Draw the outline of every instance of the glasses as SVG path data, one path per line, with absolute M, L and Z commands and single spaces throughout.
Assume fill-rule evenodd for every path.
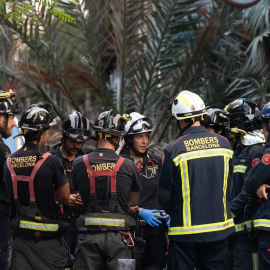
M 89 139 L 91 136 L 91 132 L 87 130 L 83 129 L 70 129 L 65 132 L 67 136 L 71 138 L 72 139 L 77 140 L 81 140 L 81 141 Z
M 153 125 L 150 119 L 148 118 L 142 118 L 144 119 L 140 119 L 134 122 L 130 127 L 129 132 L 139 132 L 143 130 L 148 130 L 150 131 L 153 127 Z

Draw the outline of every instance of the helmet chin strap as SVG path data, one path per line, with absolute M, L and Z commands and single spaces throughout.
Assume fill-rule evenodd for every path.
M 107 138 L 108 141 L 114 146 L 115 150 L 116 151 L 119 147 L 119 143 L 117 143 L 111 138 Z
M 143 157 L 147 155 L 147 150 L 143 153 L 142 153 L 137 150 L 136 149 L 133 144 L 133 135 L 128 135 L 130 136 L 129 139 L 125 140 L 127 144 L 128 148 L 131 148 L 135 155 L 140 156 L 138 157 Z
M 134 146 L 133 145 L 129 148 L 131 148 L 135 154 L 136 155 L 142 157 L 146 156 L 147 154 L 147 149 L 146 151 L 142 153 L 136 150 Z
M 193 125 L 194 121 L 193 122 L 189 122 L 185 127 L 181 129 L 179 120 L 177 120 L 177 124 L 180 131 L 180 135 L 182 135 L 184 131 Z

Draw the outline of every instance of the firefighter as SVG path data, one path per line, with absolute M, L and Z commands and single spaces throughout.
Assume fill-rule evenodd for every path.
M 117 270 L 118 259 L 131 259 L 131 249 L 134 243 L 129 232 L 135 225 L 135 219 L 131 216 L 130 207 L 135 208 L 138 204 L 140 192 L 140 187 L 139 176 L 135 165 L 132 161 L 122 158 L 114 152 L 118 148 L 120 139 L 124 134 L 124 126 L 125 122 L 123 118 L 112 110 L 108 110 L 100 114 L 96 120 L 93 127 L 95 131 L 97 140 L 97 147 L 92 153 L 76 158 L 73 164 L 73 177 L 74 189 L 80 192 L 83 204 L 81 209 L 82 215 L 78 218 L 77 227 L 79 231 L 78 244 L 79 252 L 75 260 L 74 269 Z
M 79 215 L 79 208 L 82 204 L 81 197 L 79 193 L 73 189 L 72 176 L 73 162 L 75 158 L 79 156 L 84 154 L 82 150 L 83 145 L 86 140 L 90 139 L 91 135 L 91 126 L 89 120 L 85 117 L 79 112 L 76 112 L 67 116 L 64 120 L 61 126 L 62 136 L 61 143 L 57 144 L 52 148 L 51 153 L 57 156 L 60 160 L 65 169 L 66 177 L 69 183 L 70 187 L 70 196 L 71 198 L 69 206 L 65 205 L 63 207 L 63 217 L 66 221 L 70 223 L 69 229 L 66 234 L 70 247 L 71 252 L 74 256 L 77 241 L 76 224 L 76 219 Z
M 258 200 L 257 194 L 259 197 L 259 205 L 256 211 L 254 219 L 254 225 L 255 229 L 258 233 L 258 242 L 259 264 L 259 270 L 268 270 L 270 267 L 270 235 L 269 231 L 270 225 L 270 199 L 268 195 L 268 190 L 270 187 L 270 143 L 270 127 L 269 123 L 270 117 L 270 103 L 267 103 L 258 115 L 254 118 L 254 122 L 261 125 L 266 142 L 265 150 L 261 159 L 256 165 L 250 169 L 249 173 L 245 179 L 243 188 L 240 194 L 230 202 L 230 208 L 233 214 L 237 215 L 243 214 L 248 204 L 256 204 Z
M 200 123 L 206 113 L 204 102 L 196 93 L 185 90 L 179 93 L 172 101 L 170 107 L 172 114 L 176 119 L 182 135 L 177 139 L 169 144 L 164 151 L 163 164 L 159 184 L 159 200 L 162 208 L 171 216 L 171 220 L 168 235 L 169 239 L 168 256 L 168 269 L 172 270 L 181 268 L 187 270 L 199 269 L 224 270 L 230 269 L 231 265 L 227 237 L 234 232 L 234 223 L 227 202 L 231 187 L 233 168 L 232 156 L 233 152 L 229 143 L 224 137 L 207 131 Z
M 228 126 L 229 122 L 229 118 L 222 114 L 222 110 L 221 109 L 209 106 L 206 109 L 206 115 L 205 113 L 204 118 L 201 122 L 202 126 L 207 127 L 205 128 L 211 132 L 216 133 L 220 135 L 225 136 L 226 134 L 225 128 Z
M 136 112 L 130 113 L 131 120 L 127 121 L 125 128 L 126 134 L 124 137 L 126 147 L 123 147 L 122 156 L 131 160 L 135 163 L 140 176 L 141 188 L 139 204 L 136 207 L 140 217 L 142 217 L 147 223 L 146 225 L 141 227 L 142 231 L 142 236 L 146 243 L 144 258 L 142 263 L 143 265 L 143 269 L 162 270 L 166 265 L 166 258 L 165 254 L 167 250 L 167 242 L 166 237 L 167 225 L 164 218 L 170 218 L 167 216 L 162 216 L 166 212 L 163 210 L 156 210 L 161 208 L 159 204 L 157 195 L 159 178 L 162 164 L 161 157 L 147 152 L 147 148 L 151 131 L 152 131 L 153 125 L 150 119 Z
M 3 180 L 4 176 L 4 164 L 6 160 L 11 153 L 9 147 L 4 143 L 2 139 L 10 137 L 12 134 L 12 129 L 16 124 L 14 118 L 14 114 L 18 114 L 20 110 L 19 105 L 19 101 L 15 100 L 15 92 L 8 92 L 0 91 L 0 169 L 0 207 L 0 255 L 0 270 L 7 270 L 8 260 L 9 256 L 8 247 L 8 241 L 10 221 L 10 206 L 8 198 L 8 195 L 6 191 L 5 184 Z
M 56 114 L 53 109 L 52 105 L 48 103 L 43 105 L 33 104 L 24 111 L 19 122 L 19 126 L 25 139 L 25 143 L 20 149 L 10 156 L 5 164 L 4 173 L 5 183 L 14 212 L 12 222 L 12 248 L 13 252 L 12 261 L 12 270 L 31 269 L 47 270 L 50 269 L 70 269 L 71 262 L 64 234 L 67 224 L 62 221 L 56 203 L 56 199 L 64 203 L 68 203 L 70 194 L 68 182 L 65 177 L 63 168 L 61 163 L 57 157 L 49 153 L 41 154 L 39 149 L 44 146 L 49 136 L 50 129 L 56 122 L 55 118 Z
M 256 130 L 257 128 L 252 121 L 255 115 L 260 109 L 256 103 L 250 100 L 241 98 L 235 100 L 227 105 L 224 109 L 223 114 L 229 118 L 230 134 L 233 136 L 236 146 L 234 150 L 234 164 L 233 187 L 229 201 L 233 199 L 241 192 L 245 178 L 248 174 L 249 170 L 258 163 L 263 153 L 265 140 L 260 130 Z M 253 231 L 252 224 L 255 211 L 255 206 L 251 205 L 247 207 L 245 212 L 238 216 L 234 217 L 235 228 L 236 230 L 234 234 L 229 238 L 230 246 L 233 256 L 233 270 L 253 270 L 258 269 L 258 255 L 257 238 Z M 237 129 L 237 134 L 233 131 Z M 242 129 L 242 133 L 238 132 Z

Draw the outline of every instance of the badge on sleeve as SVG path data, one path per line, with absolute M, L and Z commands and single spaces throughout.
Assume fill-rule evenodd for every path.
M 163 153 L 162 160 L 162 165 L 164 162 L 165 155 Z
M 262 163 L 266 165 L 269 165 L 270 163 L 270 154 L 264 154 L 262 158 Z
M 259 163 L 260 159 L 258 158 L 256 158 L 252 160 L 252 167 L 254 167 Z

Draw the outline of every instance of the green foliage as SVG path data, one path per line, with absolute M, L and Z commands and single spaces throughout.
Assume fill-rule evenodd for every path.
M 61 10 L 58 10 L 54 8 L 55 9 L 50 10 L 50 14 L 51 13 L 57 17 L 61 20 L 65 22 L 72 23 L 76 23 L 76 19 L 65 13 L 60 11 Z
M 41 21 L 37 15 L 37 11 L 36 4 L 38 7 L 53 8 L 49 11 L 64 22 L 73 23 L 77 22 L 74 18 L 67 14 L 55 8 L 59 4 L 59 0 L 41 0 L 29 1 L 29 4 L 25 1 L 21 2 L 17 0 L 7 1 L 9 0 L 5 0 L 1 2 L 0 9 L 0 13 L 3 15 L 5 19 L 12 19 L 16 24 L 18 28 L 21 28 L 25 22 L 27 20 L 30 18 L 29 22 L 32 24 L 41 25 Z M 8 11 L 6 14 L 5 9 L 6 5 L 8 5 Z M 76 0 L 73 0 L 74 5 L 76 5 Z
M 172 95 L 181 90 L 188 89 L 201 95 L 207 105 L 214 105 L 222 108 L 233 99 L 240 97 L 249 97 L 262 103 L 268 100 L 269 62 L 268 48 L 269 36 L 269 9 L 266 7 L 268 0 L 261 0 L 259 4 L 245 11 L 233 8 L 222 1 L 210 0 L 210 8 L 205 8 L 200 0 L 80 0 L 77 4 L 75 0 L 70 4 L 65 4 L 58 1 L 41 1 L 37 13 L 31 13 L 30 2 L 27 7 L 18 3 L 18 16 L 14 18 L 15 7 L 10 9 L 9 20 L 2 18 L 0 29 L 9 45 L 13 42 L 12 50 L 6 50 L 6 59 L 13 59 L 6 65 L 4 60 L 0 58 L 0 72 L 11 74 L 22 84 L 32 88 L 31 97 L 35 100 L 45 99 L 53 103 L 62 115 L 66 115 L 73 108 L 84 111 L 91 120 L 102 110 L 113 108 L 122 113 L 136 111 L 151 117 L 158 126 L 155 141 L 169 141 L 177 136 L 178 130 L 177 126 L 170 123 L 171 118 L 166 108 Z M 93 100 L 91 105 L 84 105 L 88 95 Z M 15 44 L 10 37 L 15 34 L 19 37 Z M 20 22 L 20 16 L 25 19 Z

